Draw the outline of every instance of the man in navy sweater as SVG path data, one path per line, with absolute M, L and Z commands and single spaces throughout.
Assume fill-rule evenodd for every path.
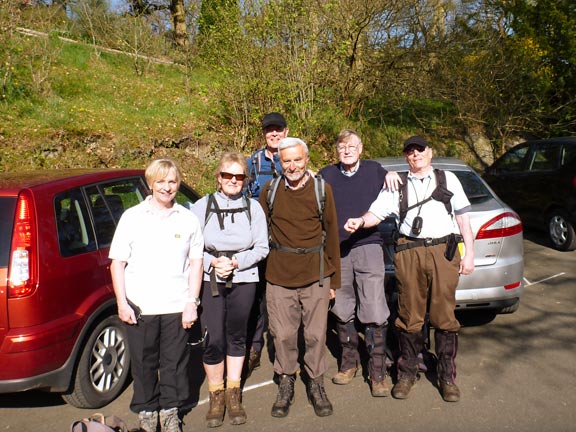
M 341 257 L 341 271 L 342 281 L 341 288 L 336 291 L 335 303 L 331 311 L 335 315 L 338 335 L 342 350 L 339 372 L 332 378 L 333 383 L 343 385 L 348 384 L 356 374 L 359 366 L 358 335 L 355 323 L 356 318 L 364 326 L 365 340 L 369 356 L 368 364 L 371 392 L 373 397 L 389 396 L 389 388 L 385 379 L 387 375 L 386 348 L 387 323 L 390 313 L 385 294 L 384 285 L 385 270 L 381 236 L 377 229 L 360 230 L 351 235 L 343 227 L 348 218 L 364 213 L 378 196 L 388 178 L 391 187 L 396 189 L 398 176 L 393 172 L 389 173 L 377 162 L 359 159 L 363 149 L 362 141 L 356 132 L 351 130 L 342 130 L 336 140 L 339 163 L 325 167 L 318 173 L 332 186 L 337 211 Z

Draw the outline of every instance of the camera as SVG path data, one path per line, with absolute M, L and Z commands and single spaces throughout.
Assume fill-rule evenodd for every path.
M 414 218 L 412 225 L 411 232 L 414 236 L 418 236 L 421 232 L 423 223 L 423 221 L 422 217 L 418 216 Z

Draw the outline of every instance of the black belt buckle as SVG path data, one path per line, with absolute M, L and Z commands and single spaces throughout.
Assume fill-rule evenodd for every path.
M 432 246 L 433 244 L 434 239 L 432 238 L 425 238 L 424 241 L 424 246 L 429 247 L 427 246 Z

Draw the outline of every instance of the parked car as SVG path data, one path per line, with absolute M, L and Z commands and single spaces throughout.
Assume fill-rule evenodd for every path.
M 524 290 L 523 277 L 524 264 L 523 251 L 523 232 L 521 220 L 518 215 L 496 196 L 496 195 L 475 171 L 461 160 L 453 158 L 434 158 L 432 162 L 433 167 L 453 172 L 458 177 L 471 204 L 470 221 L 474 237 L 475 270 L 473 274 L 461 277 L 456 292 L 456 310 L 488 310 L 498 313 L 511 313 L 517 310 Z M 394 276 L 394 261 L 393 242 L 390 236 L 391 231 L 396 225 L 394 218 L 386 218 L 379 227 L 385 239 L 385 259 L 387 275 Z M 381 158 L 375 160 L 389 171 L 405 172 L 410 170 L 405 158 Z
M 109 267 L 108 251 L 118 220 L 125 209 L 142 201 L 148 193 L 143 170 L 92 170 L 85 169 L 0 174 L 0 281 L 0 338 L 0 393 L 16 392 L 33 389 L 62 393 L 64 400 L 79 408 L 97 408 L 107 404 L 117 397 L 129 379 L 130 357 L 124 326 L 119 322 Z M 198 195 L 183 183 L 177 198 L 178 202 L 196 201 Z
M 576 249 L 576 137 L 567 137 L 525 142 L 514 147 L 501 156 L 493 165 L 486 169 L 483 177 L 505 202 L 509 204 L 521 217 L 525 226 L 547 231 L 550 241 L 554 248 L 563 251 L 570 251 Z

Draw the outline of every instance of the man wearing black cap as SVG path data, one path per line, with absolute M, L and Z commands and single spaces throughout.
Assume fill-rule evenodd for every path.
M 282 169 L 278 155 L 278 146 L 281 140 L 288 136 L 287 123 L 283 115 L 277 112 L 272 112 L 265 115 L 262 119 L 262 131 L 267 146 L 256 151 L 247 159 L 250 181 L 246 192 L 249 197 L 258 198 L 265 184 L 282 173 Z M 245 373 L 244 378 L 248 378 L 254 370 L 260 366 L 261 354 L 264 344 L 264 335 L 267 325 L 267 318 L 265 302 L 265 259 L 259 264 L 260 282 L 257 292 L 248 333 L 252 334 L 249 354 L 246 356 Z
M 278 146 L 281 140 L 289 135 L 286 120 L 282 114 L 276 112 L 272 112 L 265 115 L 262 120 L 262 132 L 267 146 L 254 152 L 247 160 L 251 181 L 248 186 L 248 194 L 254 198 L 258 198 L 265 183 L 281 174 L 281 166 L 278 157 Z
M 410 168 L 404 186 L 398 191 L 383 190 L 362 217 L 348 219 L 344 228 L 349 232 L 375 226 L 387 216 L 394 215 L 398 217 L 399 237 L 395 245 L 395 263 L 399 297 L 398 317 L 395 324 L 399 333 L 400 355 L 397 366 L 398 378 L 391 394 L 398 399 L 406 399 L 417 378 L 419 360 L 418 355 L 423 347 L 422 330 L 428 306 L 430 317 L 430 323 L 435 329 L 435 349 L 438 361 L 437 371 L 439 386 L 443 399 L 448 402 L 457 402 L 460 398 L 460 391 L 455 382 L 459 323 L 454 314 L 456 288 L 460 274 L 465 275 L 471 274 L 474 269 L 473 236 L 469 220 L 470 204 L 457 177 L 452 172 L 436 170 L 432 167 L 432 149 L 422 136 L 413 136 L 405 141 L 403 151 Z M 465 252 L 462 257 L 457 244 L 463 239 Z

